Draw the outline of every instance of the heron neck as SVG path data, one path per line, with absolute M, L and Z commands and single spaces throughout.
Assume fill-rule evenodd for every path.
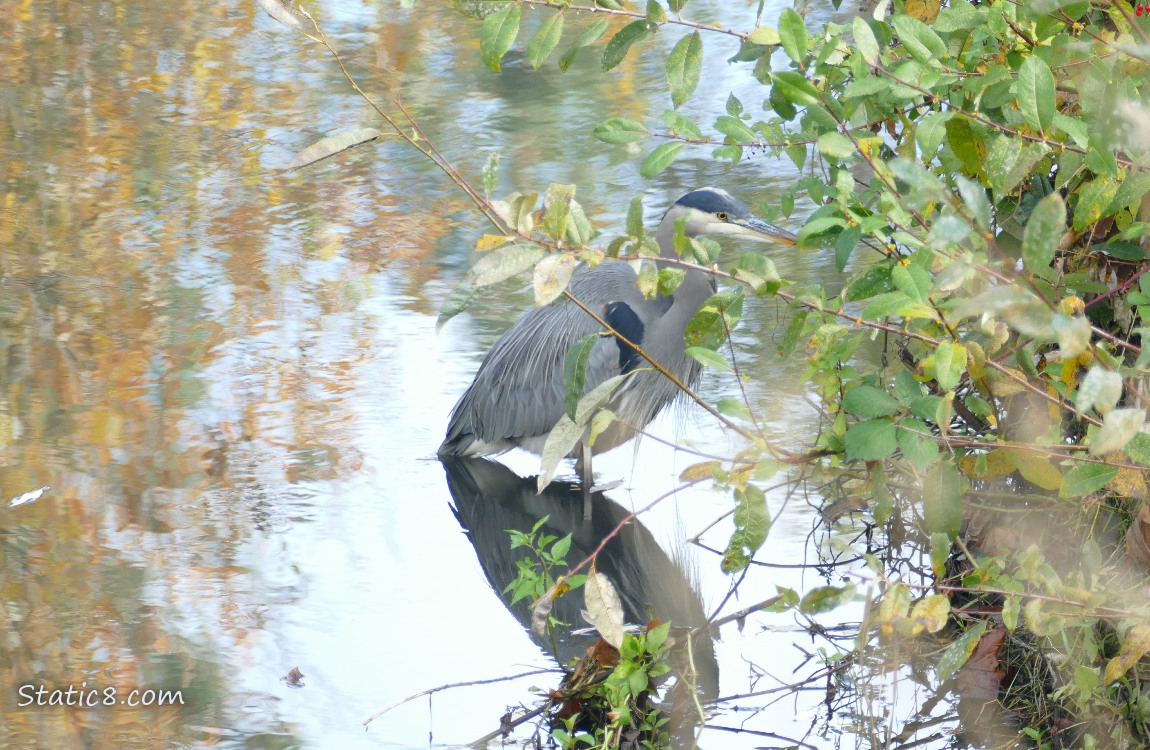
M 676 299 L 684 298 L 688 305 L 701 304 L 715 292 L 714 277 L 703 271 L 695 269 L 688 269 L 685 278 L 675 294 Z M 655 234 L 656 241 L 660 248 L 662 258 L 677 260 L 677 256 L 674 249 L 674 221 L 664 220 L 657 228 Z

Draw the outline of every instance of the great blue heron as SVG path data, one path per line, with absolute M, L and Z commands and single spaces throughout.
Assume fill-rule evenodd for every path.
M 600 323 L 564 296 L 552 304 L 530 310 L 493 344 L 471 384 L 452 412 L 446 436 L 437 453 L 442 457 L 495 455 L 518 446 L 541 454 L 548 433 L 565 412 L 564 360 L 572 346 L 587 335 L 604 330 Z M 685 352 L 684 334 L 687 324 L 716 289 L 714 277 L 701 269 L 690 269 L 674 293 L 646 298 L 636 287 L 637 274 L 629 263 L 605 262 L 595 267 L 577 270 L 568 291 L 607 322 L 613 330 L 642 349 L 682 383 L 691 386 L 697 382 L 702 366 Z M 619 417 L 589 445 L 587 434 L 571 453 L 577 460 L 585 494 L 591 490 L 591 453 L 603 453 L 628 441 L 682 392 L 667 376 L 649 368 L 643 356 L 616 337 L 604 337 L 593 347 L 586 375 L 586 391 L 612 377 L 646 367 L 625 380 L 605 405 Z M 675 259 L 674 240 L 676 222 L 686 215 L 685 236 L 731 237 L 795 245 L 795 235 L 753 216 L 746 205 L 723 190 L 709 186 L 686 194 L 666 211 L 654 235 L 664 259 Z

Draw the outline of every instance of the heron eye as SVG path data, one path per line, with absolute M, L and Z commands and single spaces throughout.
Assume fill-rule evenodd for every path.
M 727 221 L 729 217 L 728 213 L 724 212 L 717 212 L 716 217 L 721 221 Z

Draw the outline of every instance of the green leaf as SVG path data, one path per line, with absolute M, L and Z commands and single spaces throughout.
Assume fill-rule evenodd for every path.
M 505 8 L 490 15 L 484 19 L 480 35 L 480 47 L 482 60 L 487 67 L 496 72 L 501 72 L 500 61 L 510 48 L 518 33 L 521 16 L 521 9 L 519 3 L 512 3 Z
M 643 217 L 642 196 L 635 196 L 630 203 L 626 220 L 626 228 L 627 234 L 640 242 L 645 238 L 646 231 L 643 221 Z
M 938 459 L 939 450 L 929 428 L 925 423 L 915 419 L 905 419 L 898 427 L 897 443 L 905 459 L 921 471 L 926 469 Z
M 928 26 L 913 16 L 897 13 L 891 21 L 905 50 L 917 61 L 927 66 L 936 68 L 941 67 L 940 61 L 951 56 L 946 45 L 938 35 Z
M 983 171 L 983 163 L 986 156 L 986 147 L 982 140 L 975 135 L 969 120 L 964 117 L 955 117 L 945 123 L 950 148 L 959 159 L 969 175 L 980 175 Z M 967 195 L 963 194 L 964 200 Z
M 543 227 L 550 237 L 561 242 L 566 237 L 567 229 L 571 216 L 571 205 L 573 201 L 575 190 L 575 185 L 565 185 L 553 182 L 548 188 L 544 198 L 544 206 L 545 212 L 542 223 Z
M 663 171 L 674 161 L 686 145 L 681 142 L 673 141 L 659 145 L 646 156 L 640 166 L 640 173 L 643 178 L 650 179 Z
M 890 266 L 880 265 L 869 268 L 859 276 L 852 279 L 841 295 L 846 302 L 853 302 L 871 298 L 879 294 L 894 291 L 895 287 L 892 278 L 892 271 Z
M 667 20 L 666 12 L 662 5 L 656 0 L 648 0 L 647 5 L 647 20 L 653 23 L 661 23 Z
M 754 554 L 761 548 L 768 535 L 770 527 L 770 516 L 765 495 L 762 490 L 753 485 L 748 485 L 744 488 L 735 490 L 734 494 L 736 501 L 734 516 L 735 529 L 724 554 L 721 566 L 725 573 L 737 572 L 746 568 Z
M 956 388 L 966 370 L 967 360 L 967 351 L 961 344 L 944 341 L 939 344 L 935 351 L 935 377 L 940 387 L 945 391 L 950 391 Z
M 801 73 L 794 71 L 785 71 L 778 73 L 772 73 L 771 78 L 775 88 L 787 101 L 802 106 L 822 105 L 819 91 Z
M 855 155 L 856 151 L 855 144 L 846 135 L 836 132 L 828 132 L 820 135 L 817 141 L 818 151 L 825 156 L 836 161 L 843 161 Z
M 685 353 L 707 368 L 723 371 L 730 371 L 731 367 L 726 358 L 714 350 L 701 347 L 687 347 Z
M 1025 179 L 1029 177 L 1032 169 L 1048 150 L 1046 146 L 1032 143 L 1026 143 L 1019 139 L 1006 135 L 1001 135 L 994 140 L 986 159 L 984 166 L 992 188 L 999 197 L 1009 194 Z
M 1016 629 L 1018 624 L 1018 619 L 1020 611 L 1021 601 L 1020 597 L 1016 596 L 1010 596 L 1004 601 L 1002 611 L 1002 619 L 1009 632 L 1013 633 Z
M 1038 202 L 1031 214 L 1025 229 L 1022 245 L 1022 254 L 1025 265 L 1031 272 L 1038 273 L 1050 267 L 1064 231 L 1066 223 L 1066 208 L 1062 198 L 1058 193 L 1051 193 Z
M 879 47 L 872 29 L 865 19 L 860 15 L 855 15 L 852 28 L 855 44 L 861 54 L 868 65 L 875 66 L 879 61 Z
M 776 293 L 782 285 L 782 281 L 772 260 L 766 256 L 758 253 L 748 253 L 741 256 L 735 270 L 735 277 L 749 284 L 755 293 L 762 296 Z
M 929 163 L 935 156 L 946 134 L 946 123 L 953 117 L 953 112 L 930 112 L 918 121 L 915 130 L 915 139 L 919 146 L 923 161 Z
M 468 279 L 456 286 L 450 293 L 444 302 L 436 322 L 436 328 L 437 332 L 452 318 L 468 309 L 471 303 L 480 293 L 480 289 Z
M 700 81 L 703 57 L 703 42 L 700 32 L 696 31 L 681 38 L 676 44 L 666 62 L 666 76 L 671 88 L 673 106 L 677 108 L 689 99 Z
M 1055 113 L 1056 95 L 1054 76 L 1046 62 L 1036 55 L 1029 55 L 1019 68 L 1015 86 L 1019 108 L 1027 125 L 1035 130 L 1044 131 L 1050 127 Z
M 1074 208 L 1073 227 L 1076 231 L 1081 230 L 1093 224 L 1101 219 L 1105 210 L 1117 192 L 1118 186 L 1114 180 L 1109 178 L 1100 178 L 1084 185 L 1077 191 L 1078 201 Z
M 779 32 L 772 27 L 768 26 L 759 26 L 750 36 L 749 41 L 756 45 L 773 46 L 781 43 Z
M 949 459 L 933 464 L 926 474 L 922 487 L 925 525 L 930 533 L 946 534 L 952 542 L 958 536 L 962 521 L 962 478 L 954 464 Z
M 581 49 L 595 42 L 608 30 L 610 23 L 607 18 L 600 18 L 585 26 L 575 40 L 559 59 L 558 64 L 562 71 L 566 71 L 572 64 Z
M 938 679 L 945 680 L 950 677 L 968 661 L 986 629 L 986 621 L 978 620 L 973 626 L 968 629 L 946 649 L 939 661 L 936 671 Z
M 842 404 L 844 409 L 849 413 L 868 418 L 894 415 L 898 410 L 899 406 L 897 401 L 885 391 L 869 385 L 860 385 L 850 389 L 843 397 Z
M 570 548 L 572 540 L 572 533 L 569 534 L 555 542 L 551 548 L 550 553 L 554 561 L 562 561 L 566 556 Z
M 528 61 L 536 71 L 543 65 L 554 50 L 561 38 L 564 25 L 564 15 L 561 11 L 546 19 L 528 44 L 527 51 Z
M 797 63 L 802 63 L 808 50 L 809 36 L 805 23 L 801 15 L 791 8 L 785 8 L 780 15 L 778 34 L 783 48 L 788 57 Z
M 567 353 L 564 361 L 565 405 L 565 413 L 573 422 L 576 418 L 577 406 L 584 393 L 586 385 L 586 373 L 590 357 L 595 346 L 601 337 L 600 333 L 596 332 L 588 335 L 576 342 Z
M 799 604 L 799 611 L 805 614 L 816 614 L 833 609 L 851 600 L 854 595 L 854 587 L 852 583 L 844 587 L 825 586 L 813 589 L 804 595 Z
M 1133 461 L 1143 466 L 1150 466 L 1150 434 L 1142 430 L 1132 438 L 1127 444 L 1125 448 L 1126 455 Z
M 747 421 L 751 421 L 751 414 L 744 401 L 736 398 L 727 397 L 721 399 L 717 402 L 716 407 L 721 414 Z
M 485 254 L 475 263 L 470 272 L 472 283 L 479 287 L 492 285 L 503 281 L 531 268 L 546 255 L 546 250 L 537 244 L 514 243 L 491 251 Z
M 955 179 L 959 192 L 969 213 L 979 228 L 983 230 L 989 229 L 991 218 L 991 207 L 986 195 L 985 188 L 980 184 L 958 174 Z M 950 137 L 951 130 L 948 126 L 947 132 Z
M 657 27 L 645 19 L 629 23 L 613 36 L 606 46 L 602 60 L 602 71 L 609 71 L 621 63 L 632 45 L 645 37 L 652 35 Z
M 716 119 L 715 127 L 722 133 L 738 142 L 747 143 L 754 143 L 757 139 L 757 135 L 738 118 L 727 115 L 723 115 Z
M 839 273 L 843 272 L 855 248 L 861 239 L 862 235 L 862 228 L 857 225 L 848 228 L 841 233 L 835 243 L 835 254 L 836 268 Z
M 778 353 L 780 357 L 786 357 L 793 353 L 805 329 L 806 323 L 811 311 L 808 308 L 804 307 L 796 311 L 778 348 Z
M 670 134 L 694 140 L 704 140 L 704 135 L 697 125 L 689 118 L 673 110 L 666 110 L 661 117 L 670 130 Z
M 684 339 L 688 347 L 701 347 L 716 350 L 726 341 L 728 328 L 734 328 L 741 316 L 744 297 L 741 290 L 725 290 L 715 294 L 705 302 L 686 327 Z
M 893 453 L 897 446 L 896 427 L 889 418 L 877 418 L 854 424 L 847 430 L 844 441 L 847 458 L 871 461 L 885 458 Z
M 1119 468 L 1102 463 L 1078 463 L 1065 474 L 1059 496 L 1063 498 L 1081 497 L 1092 493 L 1100 489 L 1117 476 Z
M 499 152 L 494 152 L 487 159 L 481 173 L 481 180 L 485 195 L 489 198 L 491 194 L 495 189 L 498 179 L 498 167 L 500 159 Z
M 641 140 L 650 135 L 650 131 L 639 122 L 621 117 L 614 117 L 601 122 L 593 131 L 594 136 L 602 142 L 613 144 L 627 144 Z

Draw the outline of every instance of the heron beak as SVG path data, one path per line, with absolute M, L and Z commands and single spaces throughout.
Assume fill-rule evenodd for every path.
M 732 236 L 759 241 L 771 241 L 794 247 L 797 243 L 797 236 L 790 232 L 756 217 L 751 216 L 746 218 L 731 220 L 727 226 L 738 227 L 738 231 L 730 232 Z

